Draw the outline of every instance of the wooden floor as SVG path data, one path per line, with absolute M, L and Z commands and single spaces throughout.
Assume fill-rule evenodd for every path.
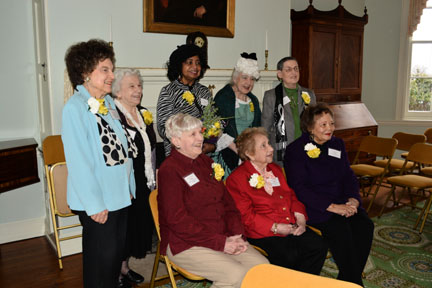
M 6 288 L 31 287 L 35 288 L 50 287 L 54 287 L 71 288 L 82 287 L 82 258 L 81 254 L 69 256 L 63 259 L 64 271 L 59 270 L 56 254 L 44 236 L 37 238 L 0 245 L 0 288 Z M 383 202 L 383 193 L 380 192 L 369 214 L 372 217 L 377 216 Z M 363 204 L 366 208 L 369 200 L 365 199 Z M 139 287 L 148 287 L 148 284 L 144 284 Z

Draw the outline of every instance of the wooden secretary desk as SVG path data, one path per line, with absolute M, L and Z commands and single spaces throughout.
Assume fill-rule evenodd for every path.
M 330 11 L 321 11 L 314 8 L 312 4 L 313 0 L 309 0 L 310 4 L 306 10 L 300 11 L 291 10 L 292 34 L 292 54 L 298 61 L 300 68 L 300 85 L 314 90 L 318 101 L 327 102 L 334 113 L 336 126 L 335 136 L 344 139 L 350 161 L 354 159 L 355 154 L 362 139 L 366 135 L 377 135 L 377 124 L 365 105 L 361 101 L 363 49 L 363 40 L 364 26 L 369 22 L 366 7 L 362 17 L 355 16 L 348 12 L 341 4 L 342 0 L 340 0 L 337 8 Z M 369 162 L 372 158 L 365 158 L 364 162 Z

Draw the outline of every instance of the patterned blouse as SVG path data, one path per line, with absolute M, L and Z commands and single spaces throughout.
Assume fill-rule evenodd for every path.
M 184 113 L 199 118 L 202 116 L 203 108 L 208 105 L 209 101 L 211 98 L 211 94 L 208 88 L 196 82 L 190 87 L 181 83 L 180 81 L 175 80 L 162 88 L 159 97 L 157 105 L 157 128 L 159 134 L 164 141 L 165 155 L 168 156 L 171 151 L 171 142 L 166 138 L 165 131 L 165 123 L 169 117 L 178 113 Z M 190 91 L 194 95 L 195 99 L 194 103 L 189 104 L 182 96 L 186 91 Z

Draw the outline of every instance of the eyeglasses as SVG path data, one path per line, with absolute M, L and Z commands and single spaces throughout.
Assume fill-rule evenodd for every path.
M 288 73 L 292 72 L 293 71 L 298 72 L 300 71 L 300 67 L 296 66 L 294 67 L 288 67 L 281 69 L 284 71 Z

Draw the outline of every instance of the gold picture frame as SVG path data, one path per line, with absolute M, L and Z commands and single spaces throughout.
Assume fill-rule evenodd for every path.
M 205 1 L 179 0 L 143 0 L 143 32 L 149 32 L 179 34 L 188 34 L 194 32 L 199 31 L 208 36 L 225 37 L 230 38 L 234 38 L 235 14 L 235 0 L 211 0 Z M 206 2 L 210 4 L 203 4 L 200 8 L 204 5 L 212 5 L 205 14 L 199 14 L 203 11 L 193 7 L 194 3 L 201 3 Z

